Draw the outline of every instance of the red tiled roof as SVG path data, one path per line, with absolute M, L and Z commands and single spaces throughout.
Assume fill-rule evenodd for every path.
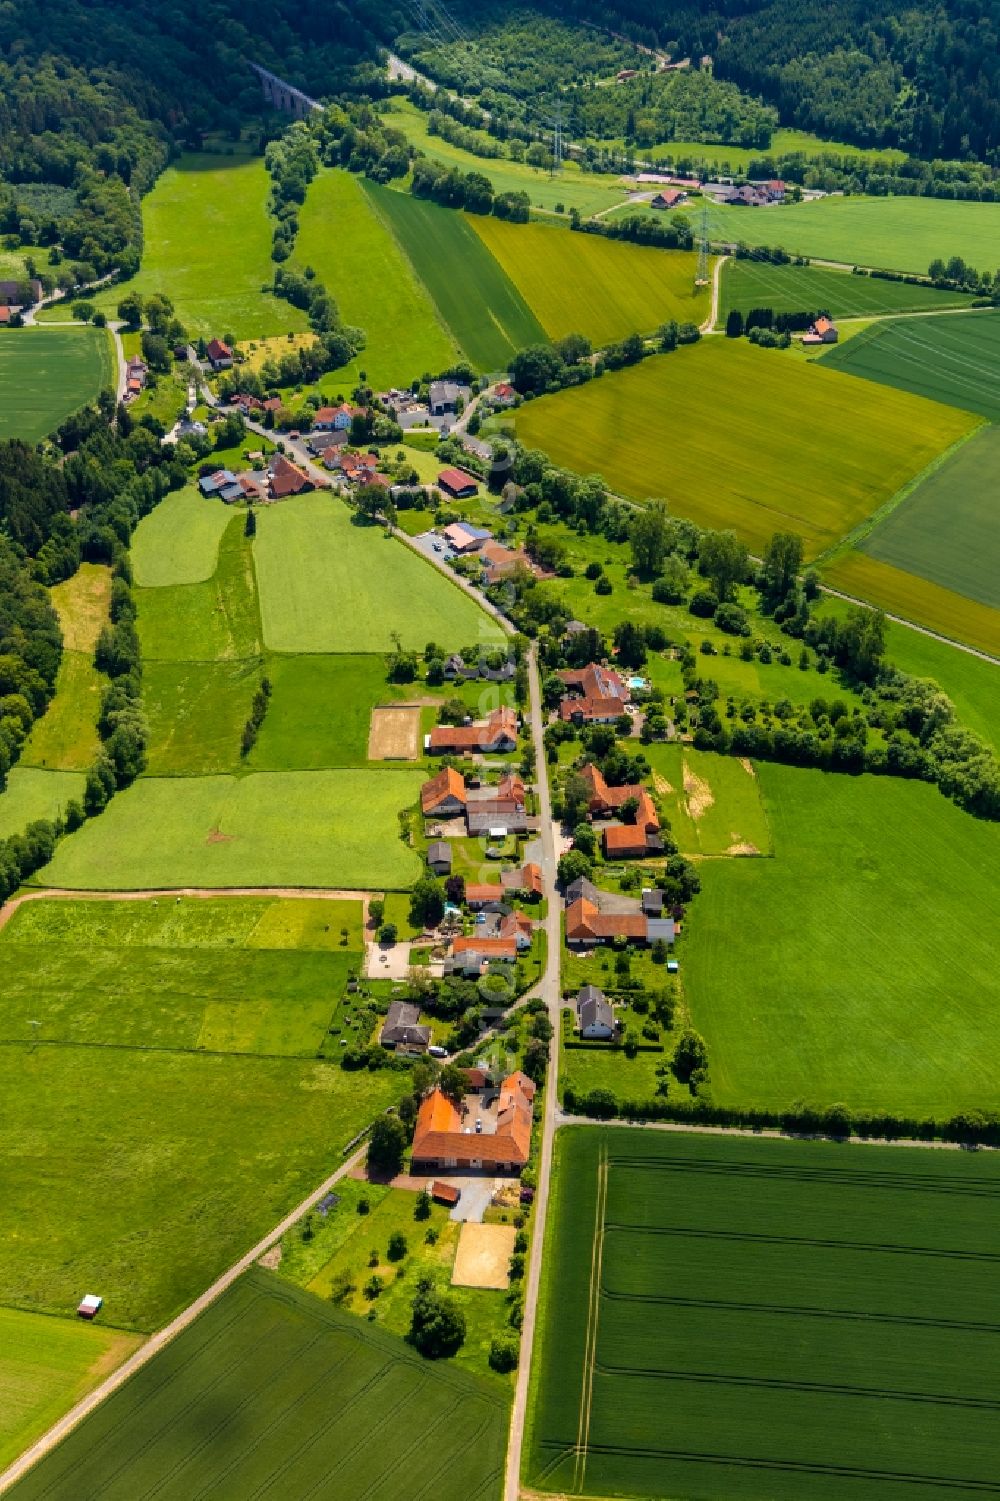
M 594 903 L 581 896 L 566 909 L 565 920 L 567 940 L 578 940 L 611 938 L 618 936 L 645 939 L 648 931 L 647 919 L 642 913 L 628 914 L 602 914 Z
M 271 460 L 269 466 L 270 487 L 273 497 L 280 498 L 297 493 L 311 485 L 311 481 L 305 472 L 281 454 L 277 454 Z
M 459 1202 L 460 1196 L 460 1190 L 452 1185 L 442 1182 L 434 1181 L 431 1186 L 431 1196 L 440 1203 L 453 1205 Z
M 207 353 L 210 360 L 216 360 L 222 358 L 232 358 L 232 349 L 224 342 L 214 337 L 209 343 L 207 347 Z
M 461 1130 L 461 1117 L 455 1106 L 437 1089 L 424 1099 L 418 1111 L 412 1150 L 413 1161 L 454 1160 L 460 1167 L 476 1162 L 486 1165 L 508 1163 L 523 1167 L 530 1153 L 534 1088 L 532 1082 L 519 1072 L 506 1077 L 501 1086 L 495 1133 L 475 1133 Z
M 470 905 L 484 904 L 489 902 L 502 900 L 503 888 L 499 883 L 485 883 L 467 883 L 465 889 L 465 901 Z
M 517 728 L 516 715 L 512 709 L 500 708 L 492 712 L 486 720 L 469 726 L 437 726 L 430 733 L 430 746 L 431 750 L 487 750 L 502 741 L 505 736 L 516 740 Z
M 456 468 L 446 468 L 438 474 L 438 484 L 453 491 L 460 491 L 469 487 L 478 488 L 479 482 L 475 476 Z
M 513 939 L 499 938 L 479 938 L 474 937 L 459 937 L 453 940 L 452 951 L 455 955 L 470 954 L 480 954 L 485 958 L 516 959 L 516 946 Z
M 457 799 L 464 805 L 466 801 L 466 790 L 464 778 L 454 768 L 447 768 L 423 784 L 421 791 L 421 810 L 426 815 L 432 814 L 447 798 Z
M 605 854 L 623 857 L 632 856 L 640 856 L 646 852 L 647 838 L 645 829 L 632 825 L 613 825 L 604 829 L 602 837 Z

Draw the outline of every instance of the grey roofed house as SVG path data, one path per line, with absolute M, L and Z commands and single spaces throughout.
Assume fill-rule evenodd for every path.
M 613 1009 L 603 993 L 598 987 L 588 984 L 580 990 L 577 1000 L 577 1006 L 581 1036 L 610 1038 L 614 1035 L 615 1027 Z
M 429 389 L 429 407 L 432 415 L 442 415 L 456 410 L 458 400 L 462 398 L 467 388 L 462 387 L 453 382 L 445 381 L 433 381 Z
M 495 829 L 502 829 L 507 833 L 527 833 L 530 827 L 528 815 L 524 809 L 509 811 L 497 807 L 494 802 L 485 802 L 477 806 L 471 803 L 467 805 L 467 828 L 470 835 L 486 834 Z
M 450 874 L 452 865 L 452 852 L 450 844 L 446 841 L 441 840 L 430 842 L 427 851 L 427 864 L 437 874 Z
M 642 890 L 642 911 L 648 917 L 658 917 L 662 915 L 665 894 L 661 888 L 653 888 Z
M 329 429 L 311 431 L 307 440 L 307 445 L 314 454 L 325 452 L 331 448 L 339 447 L 345 445 L 349 436 L 346 429 L 333 430 Z
M 582 898 L 598 906 L 601 893 L 595 885 L 585 877 L 579 877 L 566 888 L 565 896 L 567 906 Z
M 672 917 L 652 917 L 648 919 L 647 932 L 647 941 L 651 944 L 660 939 L 671 946 L 675 942 L 675 923 Z
M 391 1005 L 380 1035 L 380 1043 L 386 1047 L 425 1050 L 429 1044 L 431 1033 L 429 1026 L 419 1025 L 419 1007 L 403 1001 L 395 1001 Z

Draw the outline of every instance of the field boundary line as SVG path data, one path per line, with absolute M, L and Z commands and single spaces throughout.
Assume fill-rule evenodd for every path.
M 1000 658 L 968 643 L 946 635 L 911 619 L 888 611 L 881 610 L 887 620 L 912 630 L 922 635 L 996 666 L 1000 666 Z M 862 598 L 821 582 L 820 587 L 823 592 L 848 603 L 870 609 L 882 609 L 870 600 Z M 919 575 L 907 575 L 916 579 Z M 898 570 L 903 574 L 907 570 Z
M 78 1402 L 44 1434 L 0 1474 L 0 1495 L 6 1494 L 33 1466 L 53 1449 L 91 1413 L 171 1342 L 230 1287 L 306 1213 L 316 1205 L 334 1185 L 361 1163 L 366 1147 L 362 1145 L 299 1204 L 293 1209 L 260 1241 L 225 1272 L 204 1292 L 162 1329 L 152 1335 L 120 1366 L 97 1387 Z
M 844 555 L 857 549 L 858 545 L 882 524 L 923 482 L 944 465 L 989 423 L 983 419 L 967 432 L 958 438 L 901 487 L 873 513 L 832 546 L 812 561 L 811 567 L 819 567 L 836 562 Z
M 364 919 L 366 924 L 368 902 L 373 892 L 370 888 L 346 889 L 333 888 L 255 887 L 210 887 L 144 888 L 101 890 L 46 887 L 21 891 L 10 898 L 0 908 L 0 932 L 8 924 L 19 907 L 26 902 L 41 900 L 137 901 L 187 897 L 196 899 L 272 897 L 292 899 L 361 900 L 364 906 Z
M 575 1450 L 573 1487 L 578 1492 L 582 1491 L 584 1485 L 592 1406 L 593 1382 L 596 1364 L 600 1304 L 608 1171 L 608 1153 L 606 1144 L 602 1144 L 598 1165 L 594 1231 L 592 1242 L 591 1271 L 588 1293 L 588 1311 L 577 1439 Z
M 466 352 L 454 332 L 446 322 L 436 299 L 418 271 L 393 227 L 381 212 L 375 200 L 367 191 L 364 177 L 357 180 L 367 209 L 392 241 L 418 287 L 422 290 L 437 322 L 446 339 L 450 341 L 459 354 L 467 358 Z

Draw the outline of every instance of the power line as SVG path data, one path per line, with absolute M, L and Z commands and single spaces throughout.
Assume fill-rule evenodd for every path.
M 708 286 L 709 278 L 708 225 L 708 206 L 703 201 L 698 239 L 698 260 L 695 279 L 695 288 Z

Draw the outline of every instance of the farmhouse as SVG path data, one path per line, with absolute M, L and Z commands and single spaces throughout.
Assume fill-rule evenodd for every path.
M 424 783 L 421 789 L 421 809 L 424 817 L 450 817 L 460 815 L 465 811 L 467 796 L 464 778 L 454 768 L 446 768 L 434 777 Z
M 491 536 L 488 529 L 464 523 L 453 523 L 443 529 L 441 535 L 453 552 L 459 555 L 464 555 L 478 550 Z
M 589 1039 L 608 1040 L 614 1037 L 616 1030 L 613 1009 L 603 993 L 598 987 L 588 984 L 581 988 L 577 998 L 577 1012 L 581 1037 Z
M 529 827 L 526 806 L 526 789 L 520 776 L 508 775 L 500 779 L 496 786 L 477 789 L 468 793 L 466 811 L 468 833 L 473 836 L 497 832 L 506 834 L 527 832 Z
M 445 841 L 434 841 L 429 844 L 427 851 L 427 862 L 431 871 L 438 876 L 445 876 L 451 874 L 452 864 L 452 854 L 451 845 Z
M 522 567 L 533 573 L 537 572 L 528 555 L 520 548 L 513 550 L 492 539 L 483 545 L 478 554 L 483 565 L 486 582 L 490 584 L 514 574 L 518 567 Z
M 233 364 L 233 351 L 226 343 L 217 338 L 213 338 L 207 345 L 206 356 L 214 371 L 231 368 Z
M 198 482 L 199 488 L 203 495 L 210 498 L 217 498 L 227 502 L 242 499 L 244 492 L 239 480 L 231 470 L 222 469 L 201 476 Z
M 801 344 L 808 346 L 837 344 L 839 337 L 839 332 L 837 328 L 829 318 L 821 315 L 810 327 L 802 337 Z
M 148 367 L 139 355 L 130 357 L 126 365 L 126 401 L 134 400 L 145 387 L 148 375 Z
M 346 429 L 335 429 L 313 429 L 306 440 L 307 446 L 313 455 L 319 457 L 332 453 L 337 449 L 347 443 L 349 435 Z
M 491 400 L 494 405 L 503 408 L 507 408 L 517 404 L 518 394 L 511 384 L 505 382 L 501 382 L 492 388 L 490 395 Z
M 581 670 L 562 670 L 558 675 L 566 686 L 568 695 L 560 702 L 559 715 L 562 720 L 581 724 L 613 722 L 624 713 L 629 700 L 629 691 L 627 685 L 617 672 L 591 662 Z
M 469 388 L 447 381 L 433 381 L 429 388 L 429 409 L 432 416 L 456 414 L 459 408 L 459 403 L 464 403 L 469 394 Z
M 650 206 L 655 209 L 664 210 L 675 208 L 687 200 L 687 194 L 680 189 L 672 188 L 667 188 L 656 194 L 650 201 Z
M 268 493 L 272 499 L 279 499 L 313 489 L 313 483 L 308 474 L 282 454 L 273 454 L 267 463 Z
M 246 416 L 263 410 L 263 403 L 261 399 L 249 393 L 238 393 L 231 398 L 231 405 L 241 412 Z
M 480 975 L 494 963 L 512 963 L 516 960 L 517 950 L 516 941 L 511 937 L 490 937 L 477 935 L 469 937 L 462 936 L 453 940 L 451 953 L 445 961 L 445 972 L 469 975 Z
M 425 747 L 433 753 L 465 753 L 478 752 L 486 754 L 506 753 L 516 749 L 517 737 L 517 716 L 513 709 L 502 707 L 490 713 L 486 720 L 460 726 L 436 726 L 425 739 Z
M 44 294 L 40 281 L 33 278 L 25 278 L 20 280 L 0 279 L 0 303 L 7 306 L 19 307 L 40 302 Z
M 507 682 L 515 676 L 516 670 L 514 662 L 509 658 L 501 662 L 499 666 L 491 666 L 491 657 L 494 662 L 496 657 L 482 655 L 476 663 L 468 664 L 460 654 L 455 653 L 446 658 L 443 669 L 444 678 L 449 681 L 482 679 L 493 682 Z
M 502 905 L 504 896 L 504 887 L 499 883 L 467 883 L 465 890 L 465 901 L 471 910 L 479 910 Z
M 405 1002 L 396 1001 L 391 1004 L 380 1034 L 380 1042 L 382 1046 L 401 1052 L 424 1052 L 430 1043 L 431 1031 L 429 1027 L 419 1024 L 419 1007 Z
M 585 898 L 581 898 L 567 906 L 565 916 L 566 941 L 568 945 L 591 945 L 616 941 L 646 943 L 648 939 L 648 921 L 639 910 L 631 913 L 621 912 L 602 913 L 597 905 Z
M 465 471 L 451 467 L 440 471 L 437 481 L 439 487 L 454 498 L 459 499 L 473 498 L 478 492 L 478 483 L 475 477 Z
M 590 791 L 590 812 L 595 817 L 608 817 L 628 802 L 635 801 L 638 805 L 635 816 L 636 825 L 645 830 L 658 830 L 660 826 L 659 818 L 649 793 L 641 784 L 627 785 L 615 787 L 609 786 L 599 768 L 588 762 L 581 770 L 580 774 L 586 782 Z
M 529 862 L 520 868 L 508 870 L 501 873 L 501 883 L 506 891 L 532 901 L 540 900 L 544 892 L 543 879 L 541 869 L 535 862 Z
M 485 1111 L 477 1119 L 478 1129 L 466 1123 L 471 1117 L 471 1111 L 459 1109 L 440 1089 L 434 1089 L 423 1101 L 418 1111 L 412 1150 L 413 1171 L 432 1169 L 463 1170 L 519 1173 L 527 1162 L 530 1151 L 535 1085 L 519 1070 L 506 1077 L 501 1084 L 495 1117 Z
M 336 407 L 324 406 L 317 409 L 313 418 L 313 429 L 320 431 L 345 431 L 350 428 L 353 416 L 364 416 L 363 409 L 345 403 Z

